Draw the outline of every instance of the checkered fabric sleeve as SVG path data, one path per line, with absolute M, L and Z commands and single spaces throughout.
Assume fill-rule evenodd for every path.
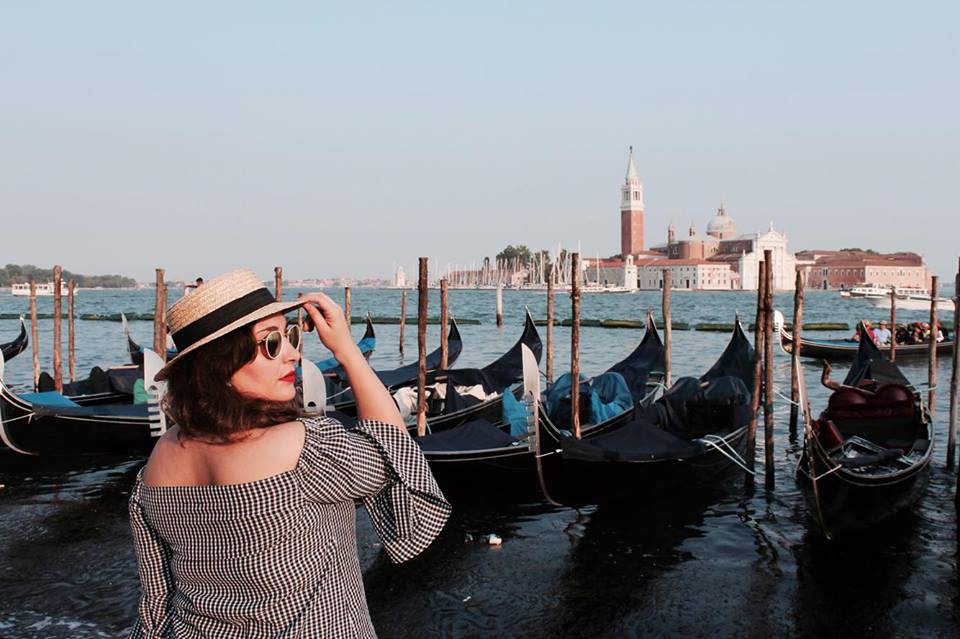
M 440 490 L 420 449 L 405 430 L 390 424 L 369 420 L 359 420 L 355 429 L 347 430 L 339 421 L 329 418 L 305 420 L 307 434 L 300 466 L 301 485 L 309 498 L 325 502 L 341 501 L 345 499 L 361 499 L 390 559 L 396 563 L 407 561 L 423 551 L 441 531 L 451 512 L 451 507 Z
M 170 602 L 173 592 L 173 580 L 170 569 L 170 549 L 157 532 L 147 522 L 140 499 L 140 482 L 137 482 L 131 496 L 128 506 L 140 581 L 142 589 L 138 607 L 138 618 L 132 630 L 131 639 L 145 639 L 168 636 L 172 631 L 170 614 Z

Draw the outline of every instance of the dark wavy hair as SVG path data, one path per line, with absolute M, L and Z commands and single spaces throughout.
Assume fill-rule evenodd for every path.
M 167 381 L 167 389 L 163 402 L 166 413 L 179 427 L 178 437 L 200 440 L 210 443 L 229 443 L 244 438 L 250 429 L 270 426 L 291 421 L 303 415 L 298 401 L 276 402 L 246 397 L 237 392 L 229 383 L 234 373 L 256 358 L 258 348 L 252 332 L 252 327 L 248 325 L 237 329 L 187 354 L 171 368 Z

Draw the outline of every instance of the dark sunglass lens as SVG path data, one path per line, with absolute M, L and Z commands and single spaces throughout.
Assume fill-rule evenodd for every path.
M 283 335 L 278 331 L 272 331 L 267 337 L 265 341 L 266 353 L 269 358 L 276 359 L 279 355 L 282 347 Z
M 297 325 L 291 325 L 288 329 L 287 333 L 288 339 L 291 345 L 294 349 L 298 349 L 300 345 L 301 339 L 301 328 Z

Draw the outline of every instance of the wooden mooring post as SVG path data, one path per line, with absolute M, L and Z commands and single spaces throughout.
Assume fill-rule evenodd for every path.
M 952 368 L 950 388 L 949 416 L 947 458 L 947 468 L 952 469 L 955 463 L 958 410 L 958 376 L 960 376 L 960 344 L 957 339 L 960 328 L 960 260 L 958 260 L 958 271 L 955 277 L 954 292 L 954 312 L 952 332 L 952 339 L 954 343 L 952 351 Z
M 275 280 L 275 299 L 280 302 L 282 298 L 282 286 L 283 270 L 282 266 L 275 266 L 274 270 Z
M 428 303 L 428 258 L 420 256 L 419 261 L 418 299 L 418 382 L 417 417 L 417 437 L 422 437 L 426 435 L 426 399 L 425 395 L 426 369 L 426 334 Z
M 496 290 L 496 327 L 503 327 L 503 318 L 502 283 L 498 282 Z
M 62 350 L 62 296 L 61 292 L 62 282 L 62 267 L 56 264 L 53 268 L 54 291 L 53 298 L 53 371 L 55 390 L 60 394 L 63 389 Z
M 546 380 L 548 384 L 553 382 L 553 351 L 554 345 L 553 341 L 554 301 L 554 279 L 552 271 L 550 275 L 547 279 L 547 304 L 546 351 Z
M 352 310 L 352 294 L 350 286 L 344 286 L 344 312 L 347 325 L 349 327 L 351 326 Z
M 39 377 L 40 373 L 39 360 L 39 332 L 37 312 L 36 291 L 36 283 L 31 278 L 30 285 L 30 299 L 31 329 L 32 357 L 34 380 L 34 391 L 39 391 Z
M 399 352 L 402 358 L 404 351 L 404 341 L 406 318 L 406 312 L 407 292 L 406 288 L 401 290 L 401 299 L 399 325 Z
M 581 438 L 579 408 L 579 378 L 580 368 L 579 363 L 580 313 L 580 298 L 579 263 L 580 257 L 579 253 L 572 253 L 571 258 L 572 269 L 571 288 L 572 318 L 571 325 L 571 415 L 573 435 L 577 439 Z
M 158 356 L 165 362 L 167 355 L 166 340 L 166 321 L 165 321 L 167 297 L 167 291 L 165 281 L 165 270 L 161 268 L 156 268 L 156 290 L 154 324 L 154 338 L 153 347 Z
M 896 286 L 891 286 L 890 296 L 891 300 L 890 327 L 891 333 L 889 358 L 891 362 L 896 362 L 896 337 L 897 333 L 896 316 Z
M 939 276 L 933 275 L 931 280 L 930 331 L 929 347 L 928 388 L 928 407 L 932 418 L 934 417 L 935 409 L 937 374 L 937 331 L 938 327 L 937 304 L 939 293 Z
M 767 489 L 773 489 L 775 484 L 774 451 L 774 394 L 773 389 L 774 367 L 773 362 L 774 354 L 773 333 L 773 273 L 772 250 L 764 250 L 764 260 L 768 265 L 765 271 L 765 289 L 764 351 L 764 417 L 765 439 L 765 484 Z
M 68 283 L 68 356 L 69 378 L 71 383 L 76 382 L 75 359 L 75 281 L 71 279 Z
M 803 373 L 801 366 L 799 345 L 802 335 L 802 331 L 804 296 L 805 279 L 802 271 L 798 270 L 796 274 L 794 304 L 793 331 L 793 347 L 791 357 L 791 401 L 789 431 L 791 438 L 795 438 L 797 434 L 798 415 L 803 408 L 799 406 L 800 396 L 800 377 Z
M 753 382 L 751 401 L 751 418 L 749 426 L 747 446 L 747 465 L 751 472 L 755 469 L 755 459 L 756 437 L 758 425 L 758 417 L 762 387 L 762 378 L 764 323 L 766 317 L 764 307 L 764 287 L 766 263 L 761 261 L 758 265 L 757 308 L 755 320 L 754 341 L 754 359 Z M 746 487 L 751 488 L 755 482 L 752 474 L 746 473 Z M 793 348 L 798 350 L 799 344 L 794 341 Z
M 441 331 L 440 336 L 441 358 L 439 368 L 445 370 L 448 366 L 448 333 L 449 315 L 448 292 L 448 282 L 446 278 L 442 278 L 440 290 L 441 296 L 441 310 L 440 317 Z
M 668 389 L 672 383 L 671 377 L 672 371 L 672 318 L 671 307 L 672 271 L 669 269 L 663 269 L 662 274 L 662 282 L 663 286 L 662 297 L 662 308 L 664 327 L 664 384 Z

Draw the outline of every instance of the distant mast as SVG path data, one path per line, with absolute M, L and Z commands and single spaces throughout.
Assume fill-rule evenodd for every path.
M 629 149 L 628 165 L 624 183 L 621 189 L 621 255 L 624 259 L 629 255 L 637 255 L 644 250 L 644 216 L 643 189 L 634 160 L 633 147 Z

